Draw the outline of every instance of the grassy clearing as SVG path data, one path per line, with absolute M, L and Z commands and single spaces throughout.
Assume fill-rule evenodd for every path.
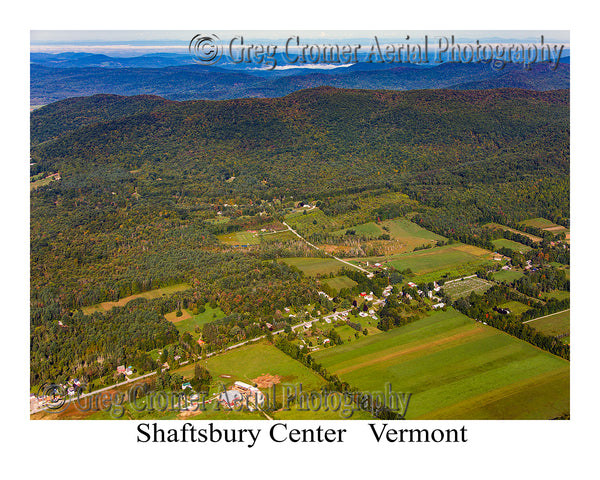
M 144 298 L 150 300 L 160 297 L 164 295 L 166 296 L 192 288 L 189 284 L 185 283 L 178 284 L 137 294 L 123 298 L 116 302 L 111 301 L 81 308 L 82 312 L 87 315 L 96 312 L 102 312 L 109 311 L 114 307 L 122 307 L 132 300 L 139 298 Z
M 460 244 L 453 244 L 440 247 L 436 247 L 409 253 L 393 255 L 385 257 L 375 257 L 365 258 L 364 261 L 374 262 L 387 263 L 399 270 L 411 269 L 414 274 L 423 274 L 460 266 L 467 264 L 479 264 L 489 258 L 490 252 L 473 246 Z
M 280 231 L 281 232 L 271 233 L 265 232 L 260 234 L 259 237 L 260 241 L 264 243 L 277 242 L 287 241 L 294 240 L 298 240 L 298 238 L 295 234 L 288 230 Z
M 519 315 L 530 309 L 531 309 L 531 307 L 520 302 L 514 301 L 510 301 L 504 303 L 498 306 L 501 308 L 509 309 L 511 313 L 515 315 Z
M 345 235 L 347 230 L 354 230 L 357 236 L 363 236 L 372 239 L 377 238 L 384 233 L 381 227 L 374 222 L 369 222 L 367 223 L 353 226 L 348 229 L 342 229 L 334 231 L 332 235 Z
M 358 283 L 344 275 L 345 276 L 341 276 L 332 278 L 324 280 L 323 283 L 326 283 L 328 285 L 338 293 L 341 289 L 346 288 L 350 289 L 357 285 Z
M 345 265 L 337 260 L 330 258 L 308 257 L 290 257 L 280 259 L 289 265 L 294 266 L 301 270 L 306 276 L 315 276 L 321 274 L 323 275 L 331 273 L 335 273 L 342 269 Z
M 544 218 L 539 217 L 537 218 L 530 219 L 523 221 L 519 223 L 523 225 L 541 229 L 551 228 L 559 226 L 548 220 Z
M 562 300 L 569 299 L 570 297 L 570 293 L 571 292 L 567 291 L 556 290 L 551 292 L 543 293 L 543 299 L 546 301 L 553 298 L 553 299 Z
M 533 241 L 535 242 L 539 242 L 543 239 L 542 238 L 517 230 L 511 228 L 500 224 L 494 223 L 489 223 L 484 225 L 484 227 L 490 228 L 496 230 L 496 229 L 500 229 L 506 231 L 510 231 L 510 232 L 519 234 L 529 238 Z
M 421 240 L 430 240 L 432 244 L 439 240 L 443 242 L 446 238 L 425 229 L 414 223 L 405 217 L 396 219 L 383 221 L 382 225 L 389 229 L 389 233 L 391 238 L 403 240 L 409 243 L 415 243 L 414 247 L 421 244 L 426 243 Z
M 443 286 L 444 290 L 452 299 L 455 299 L 468 296 L 472 292 L 479 294 L 481 294 L 489 289 L 493 284 L 483 279 L 476 277 L 472 278 L 468 278 L 463 280 L 454 281 Z
M 502 239 L 493 240 L 492 242 L 497 249 L 503 248 L 507 248 L 519 252 L 524 253 L 532 249 L 528 246 L 521 243 L 506 239 L 502 238 Z
M 394 391 L 413 393 L 407 413 L 408 418 L 479 418 L 553 418 L 569 410 L 569 391 L 568 387 L 569 363 L 502 332 L 475 322 L 450 308 L 447 312 L 437 312 L 417 322 L 355 342 L 316 352 L 312 357 L 342 379 L 363 390 L 382 390 L 386 382 L 390 382 Z M 503 395 L 493 395 L 500 389 L 509 389 L 511 401 L 502 402 Z M 489 395 L 489 402 L 477 401 L 485 395 Z
M 227 234 L 217 236 L 218 239 L 223 243 L 227 245 L 237 246 L 248 245 L 257 245 L 261 242 L 258 233 L 254 233 L 246 231 L 244 232 L 235 232 Z
M 196 315 L 192 315 L 189 311 L 185 310 L 183 311 L 188 313 L 188 317 L 179 321 L 175 320 L 174 324 L 178 331 L 182 334 L 188 331 L 196 341 L 200 336 L 200 332 L 204 324 L 209 323 L 213 321 L 226 316 L 226 314 L 218 307 L 212 309 L 208 303 L 205 307 L 205 311 Z M 195 332 L 197 326 L 200 331 L 199 332 Z
M 60 180 L 60 176 L 57 172 L 56 174 L 52 174 L 44 178 L 30 182 L 30 191 L 49 184 L 54 181 L 56 181 Z
M 495 281 L 500 282 L 504 282 L 511 283 L 515 280 L 520 278 L 525 275 L 523 272 L 514 270 L 500 270 L 500 271 L 493 273 L 492 277 Z
M 527 322 L 527 325 L 547 335 L 555 335 L 553 336 L 570 333 L 570 310 L 562 312 L 559 312 L 554 314 Z

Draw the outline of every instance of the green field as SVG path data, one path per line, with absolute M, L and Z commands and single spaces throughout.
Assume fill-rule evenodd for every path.
M 105 312 L 110 310 L 114 307 L 121 307 L 126 305 L 130 301 L 139 298 L 144 298 L 150 300 L 160 297 L 164 295 L 167 296 L 178 292 L 187 290 L 191 288 L 190 284 L 184 283 L 179 284 L 152 290 L 138 294 L 133 295 L 123 298 L 116 302 L 105 302 L 85 307 L 81 309 L 84 314 L 88 315 L 94 312 Z
M 303 211 L 291 213 L 285 216 L 285 221 L 303 236 L 309 235 L 313 233 L 329 233 L 338 229 L 337 225 L 319 209 L 316 208 L 311 210 L 307 210 L 307 214 L 304 215 Z
M 368 257 L 363 261 L 387 263 L 399 270 L 411 269 L 414 274 L 423 274 L 460 266 L 468 264 L 477 265 L 484 263 L 488 259 L 490 252 L 473 246 L 461 244 L 453 244 L 440 247 L 436 247 L 403 254 L 392 255 L 385 257 Z
M 292 232 L 288 230 L 276 232 L 275 233 L 265 232 L 260 234 L 259 237 L 260 241 L 264 243 L 277 242 L 294 240 L 298 240 L 298 237 Z
M 513 315 L 519 315 L 530 309 L 531 309 L 531 307 L 520 302 L 514 301 L 511 301 L 503 303 L 498 307 L 503 308 L 508 308 Z
M 347 230 L 354 230 L 357 236 L 363 236 L 371 239 L 376 238 L 385 233 L 380 226 L 373 222 L 366 223 L 350 227 L 349 229 L 342 229 L 334 231 L 332 235 L 344 235 Z
M 167 318 L 168 320 L 173 322 L 180 334 L 187 332 L 189 332 L 196 341 L 200 337 L 200 333 L 195 333 L 195 328 L 199 327 L 201 331 L 203 325 L 226 316 L 224 312 L 219 307 L 212 309 L 208 303 L 205 307 L 205 312 L 194 315 L 187 319 L 178 321 L 176 316 L 173 320 L 172 317 Z
M 530 219 L 520 222 L 520 224 L 536 228 L 543 229 L 549 228 L 558 227 L 556 224 L 544 218 L 539 217 L 537 218 Z
M 323 283 L 325 283 L 338 293 L 342 288 L 352 289 L 358 283 L 351 279 L 344 275 L 345 276 L 341 276 L 323 280 Z
M 502 238 L 502 239 L 493 240 L 492 242 L 497 249 L 503 248 L 507 248 L 519 252 L 524 253 L 532 249 L 528 246 L 521 243 L 506 239 Z
M 413 393 L 406 416 L 410 419 L 425 418 L 477 419 L 542 419 L 553 418 L 569 411 L 569 362 L 554 356 L 495 329 L 477 323 L 452 309 L 445 312 L 437 312 L 417 322 L 354 342 L 316 352 L 312 356 L 330 371 L 360 390 L 381 391 L 388 381 L 396 392 Z
M 259 376 L 268 375 L 278 377 L 275 389 L 277 400 L 282 401 L 284 387 L 300 391 L 300 383 L 303 392 L 319 391 L 326 383 L 324 379 L 308 368 L 271 345 L 261 343 L 245 346 L 207 359 L 203 363 L 210 372 L 213 378 L 211 392 L 216 393 L 228 388 L 237 380 L 254 385 Z M 341 419 L 339 412 L 308 412 L 298 411 L 292 406 L 290 411 L 275 412 L 270 415 L 277 419 L 281 418 L 290 419 Z M 195 365 L 187 365 L 176 371 L 188 379 L 193 373 Z M 268 388 L 260 388 L 263 392 L 268 393 L 272 391 Z M 353 418 L 372 418 L 363 414 Z
M 565 310 L 567 311 L 560 312 L 526 322 L 531 327 L 547 335 L 553 335 L 553 336 L 570 333 L 570 310 Z
M 257 233 L 245 232 L 232 232 L 234 233 L 224 234 L 216 237 L 223 243 L 229 245 L 258 245 L 260 242 L 260 238 Z
M 413 246 L 421 245 L 429 242 L 423 242 L 423 240 L 429 240 L 431 244 L 439 240 L 443 242 L 446 238 L 425 229 L 405 217 L 396 219 L 383 221 L 382 226 L 388 227 L 391 238 L 406 241 L 407 243 L 414 244 Z
M 315 276 L 320 274 L 325 275 L 323 274 L 335 273 L 344 267 L 349 268 L 342 263 L 332 258 L 306 257 L 289 257 L 280 259 L 287 264 L 299 268 L 306 276 Z
M 568 291 L 554 290 L 555 291 L 543 293 L 542 295 L 544 300 L 546 301 L 553 298 L 553 299 L 562 300 L 569 299 L 570 297 L 570 292 Z
M 444 292 L 454 300 L 455 299 L 468 296 L 472 292 L 479 294 L 481 294 L 489 289 L 493 284 L 483 279 L 476 277 L 472 278 L 468 278 L 463 280 L 453 281 L 451 283 L 447 283 L 443 286 Z
M 520 271 L 510 270 L 501 270 L 492 274 L 493 279 L 498 282 L 504 282 L 511 283 L 515 280 L 522 277 L 524 273 Z

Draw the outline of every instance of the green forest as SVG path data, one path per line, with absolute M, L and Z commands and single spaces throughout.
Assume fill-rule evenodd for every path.
M 319 219 L 346 227 L 349 218 L 376 222 L 409 214 L 414 223 L 447 239 L 494 250 L 491 240 L 503 237 L 529 245 L 529 238 L 485 227 L 491 221 L 514 228 L 527 218 L 542 217 L 569 228 L 569 91 L 536 92 L 514 89 L 467 91 L 431 90 L 401 92 L 348 90 L 322 87 L 296 92 L 283 98 L 177 102 L 149 96 L 125 97 L 102 95 L 64 100 L 35 110 L 31 115 L 31 177 L 41 178 L 59 172 L 60 179 L 31 191 L 31 384 L 75 376 L 108 382 L 117 365 L 132 364 L 142 371 L 153 371 L 157 366 L 148 353 L 169 345 L 183 354 L 201 350 L 164 318 L 164 314 L 184 308 L 196 312 L 209 302 L 219 306 L 226 316 L 203 327 L 208 350 L 263 334 L 266 322 L 282 325 L 281 311 L 326 301 L 318 295 L 320 281 L 278 259 L 289 257 L 325 256 L 294 237 L 271 241 L 266 234 L 250 246 L 225 245 L 217 236 L 232 232 L 281 230 L 287 214 L 298 210 L 298 202 L 316 206 L 323 215 L 304 225 L 311 241 L 332 237 L 319 232 Z M 184 282 L 192 287 L 188 290 L 153 300 L 138 299 L 106 312 L 85 315 L 81 308 Z M 552 247 L 553 234 L 528 226 L 544 240 L 525 257 L 510 251 L 500 252 L 523 262 L 541 253 L 544 261 L 568 264 L 568 251 Z M 515 287 L 528 296 L 547 290 L 545 282 L 567 289 L 565 277 L 523 278 Z M 393 304 L 385 310 L 381 324 L 385 329 L 403 324 L 394 313 L 403 307 Z M 361 287 L 381 290 L 384 284 L 347 271 Z M 489 300 L 474 298 L 465 311 Z M 347 236 L 337 243 L 355 241 Z

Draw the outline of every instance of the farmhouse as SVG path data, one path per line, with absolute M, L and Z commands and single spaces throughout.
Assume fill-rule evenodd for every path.
M 437 309 L 442 308 L 445 306 L 445 303 L 441 303 L 443 302 L 439 303 L 438 303 L 432 306 L 433 309 Z

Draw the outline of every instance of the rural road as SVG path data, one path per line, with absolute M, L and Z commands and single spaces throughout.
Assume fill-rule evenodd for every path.
M 289 230 L 310 246 L 315 249 L 321 251 L 332 258 L 349 266 L 359 270 L 367 274 L 368 275 L 372 275 L 372 273 L 365 269 L 359 266 L 353 264 L 347 261 L 341 259 L 327 252 L 316 246 L 307 240 L 303 237 L 295 230 L 289 225 L 285 222 L 282 222 Z

